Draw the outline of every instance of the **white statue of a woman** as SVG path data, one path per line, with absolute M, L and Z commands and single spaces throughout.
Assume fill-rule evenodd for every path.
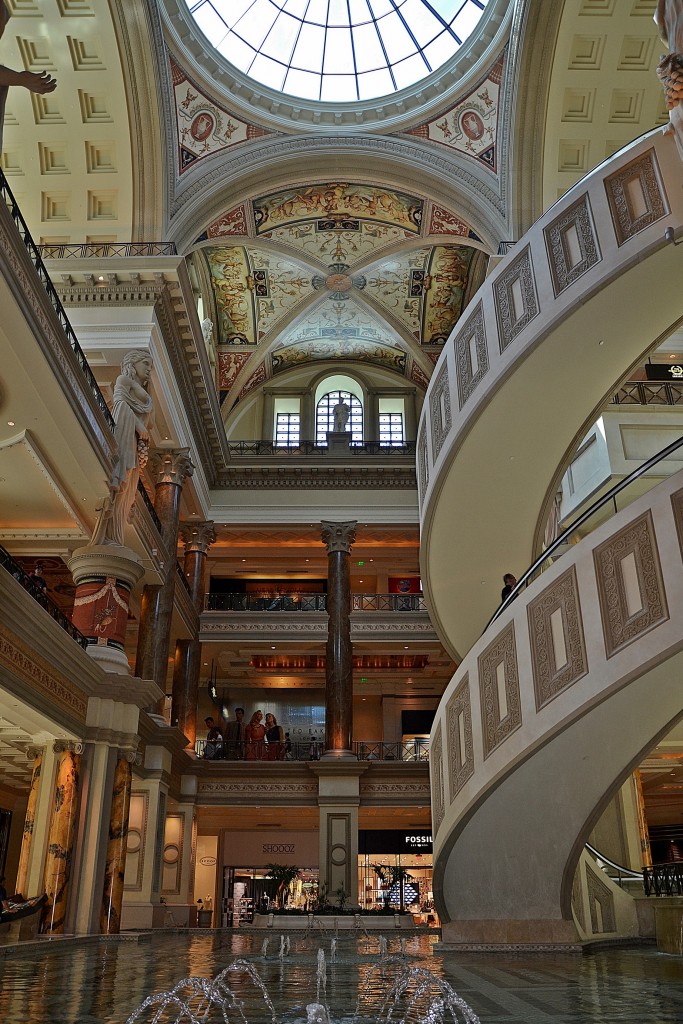
M 663 86 L 667 108 L 670 113 L 670 122 L 664 134 L 674 134 L 679 151 L 683 158 L 683 0 L 658 0 L 654 16 L 662 41 L 668 48 L 669 52 L 661 58 L 657 68 L 657 74 Z
M 118 456 L 112 472 L 109 496 L 105 501 L 92 538 L 91 544 L 116 544 L 123 545 L 125 526 L 136 495 L 140 471 L 147 463 L 149 447 L 149 433 L 153 424 L 153 403 L 148 391 L 150 375 L 153 363 L 150 354 L 142 350 L 134 350 L 127 353 L 122 361 L 121 372 L 115 383 L 112 410 L 115 426 L 115 436 L 118 446 Z

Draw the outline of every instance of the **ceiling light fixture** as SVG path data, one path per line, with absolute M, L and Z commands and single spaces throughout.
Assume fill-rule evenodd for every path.
M 6 422 L 8 426 L 12 427 L 15 425 L 15 421 L 10 420 Z

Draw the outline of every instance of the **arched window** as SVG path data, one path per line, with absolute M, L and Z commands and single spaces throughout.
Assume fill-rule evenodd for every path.
M 334 408 L 340 403 L 344 403 L 349 406 L 350 413 L 346 427 L 346 431 L 351 433 L 351 444 L 363 444 L 363 407 L 359 399 L 349 391 L 343 390 L 335 390 L 324 394 L 318 402 L 316 409 L 316 444 L 324 446 L 327 442 L 327 433 L 334 430 Z

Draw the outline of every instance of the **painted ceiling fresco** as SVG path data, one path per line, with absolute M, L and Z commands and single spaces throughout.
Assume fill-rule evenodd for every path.
M 218 344 L 243 345 L 254 345 L 313 288 L 311 274 L 300 266 L 275 253 L 238 246 L 205 249 L 210 271 L 218 318 Z
M 396 191 L 366 185 L 335 182 L 317 185 L 309 185 L 288 189 L 255 199 L 253 206 L 257 234 L 261 235 L 278 227 L 302 221 L 312 221 L 330 230 L 340 218 L 351 220 L 358 218 L 368 218 L 415 233 L 419 233 L 423 211 L 423 200 Z
M 460 216 L 426 199 L 372 185 L 330 182 L 297 186 L 233 206 L 214 221 L 199 238 L 215 295 L 216 334 L 219 350 L 218 384 L 221 396 L 239 400 L 273 375 L 305 362 L 335 359 L 373 363 L 395 371 L 426 388 L 431 363 L 464 310 L 475 250 L 466 242 L 477 238 Z

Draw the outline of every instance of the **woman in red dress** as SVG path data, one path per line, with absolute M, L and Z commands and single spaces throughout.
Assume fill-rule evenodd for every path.
M 263 760 L 266 756 L 266 746 L 265 742 L 266 730 L 262 723 L 263 715 L 262 710 L 257 710 L 252 716 L 250 721 L 245 730 L 246 760 Z

